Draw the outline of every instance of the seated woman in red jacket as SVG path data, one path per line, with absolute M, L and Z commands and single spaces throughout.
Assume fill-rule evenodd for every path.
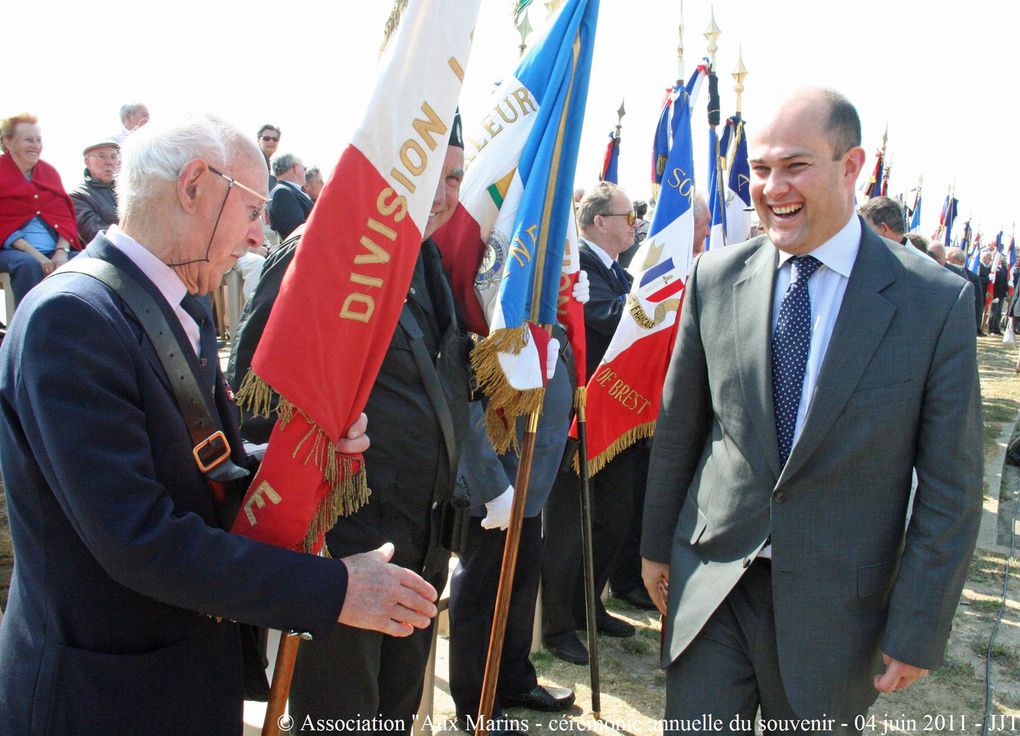
M 72 248 L 79 249 L 73 204 L 63 187 L 59 175 L 53 167 L 40 159 L 42 139 L 36 116 L 25 112 L 0 121 L 0 142 L 4 155 L 0 155 L 0 258 L 0 271 L 9 273 L 17 305 L 26 292 L 70 258 Z

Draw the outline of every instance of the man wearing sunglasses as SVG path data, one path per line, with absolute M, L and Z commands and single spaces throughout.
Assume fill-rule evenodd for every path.
M 277 183 L 277 178 L 273 175 L 270 162 L 278 147 L 281 136 L 281 132 L 279 128 L 271 124 L 264 124 L 259 130 L 256 137 L 256 141 L 262 153 L 265 160 L 266 167 L 270 172 L 268 184 L 268 190 L 271 192 L 275 187 Z
M 16 559 L 8 609 L 0 627 L 0 722 L 5 733 L 85 734 L 90 733 L 241 733 L 244 694 L 240 621 L 266 627 L 303 630 L 320 637 L 340 622 L 402 636 L 430 625 L 436 591 L 412 572 L 386 563 L 392 547 L 334 560 L 295 553 L 224 532 L 233 519 L 220 500 L 250 467 L 240 440 L 232 396 L 219 370 L 211 314 L 196 297 L 214 290 L 240 254 L 261 242 L 267 175 L 259 150 L 232 127 L 212 117 L 198 117 L 163 129 L 138 131 L 125 144 L 120 186 L 121 224 L 98 236 L 74 262 L 39 285 L 21 305 L 0 351 L 0 454 Z M 368 448 L 364 415 L 337 446 L 341 452 L 360 452 Z M 114 267 L 116 291 L 75 264 Z M 215 429 L 197 445 L 192 430 L 195 417 Z M 177 398 L 174 385 L 191 382 L 195 404 Z M 166 357 L 176 356 L 182 371 L 164 369 Z M 212 459 L 201 450 L 212 442 L 221 454 Z M 154 309 L 156 325 L 142 327 Z
M 630 199 L 622 189 L 609 182 L 601 182 L 581 199 L 577 209 L 581 237 L 580 264 L 589 279 L 590 297 L 584 308 L 586 340 L 586 377 L 590 379 L 607 349 L 622 315 L 632 278 L 619 263 L 619 256 L 633 244 L 638 220 Z M 557 581 L 555 585 L 543 585 L 543 644 L 556 656 L 571 663 L 585 664 L 589 656 L 574 630 L 585 626 L 583 579 L 581 573 L 581 549 L 580 522 L 577 510 L 576 474 L 569 470 L 558 478 L 546 506 L 547 526 L 550 518 L 560 533 L 547 536 L 543 563 L 543 579 Z M 609 614 L 599 599 L 599 593 L 608 580 L 613 559 L 627 530 L 631 515 L 633 458 L 629 449 L 621 453 L 593 478 L 591 482 L 597 622 L 598 633 L 618 637 L 634 636 L 635 630 L 630 624 Z

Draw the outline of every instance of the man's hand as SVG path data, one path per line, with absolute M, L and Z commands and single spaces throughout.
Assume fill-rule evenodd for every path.
M 886 666 L 885 672 L 881 675 L 876 675 L 874 679 L 874 686 L 878 691 L 887 693 L 906 688 L 919 678 L 927 674 L 928 670 L 910 665 L 883 654 L 883 661 Z
M 582 269 L 579 273 L 577 282 L 573 285 L 572 298 L 581 304 L 586 304 L 590 298 L 590 291 L 587 272 Z
M 669 579 L 669 564 L 656 562 L 642 558 L 642 568 L 641 572 L 643 581 L 650 597 L 662 615 L 666 615 Z
M 435 589 L 414 572 L 389 563 L 395 550 L 391 543 L 386 543 L 376 550 L 341 558 L 348 571 L 347 590 L 338 622 L 354 627 L 377 631 L 393 636 L 402 637 L 410 635 L 415 628 L 425 629 L 438 611 L 434 603 L 438 597 Z
M 366 433 L 368 422 L 366 413 L 361 413 L 359 417 L 351 426 L 348 430 L 346 437 L 341 439 L 337 444 L 337 450 L 344 454 L 356 454 L 361 453 L 368 449 L 370 445 L 370 439 Z
M 490 502 L 485 503 L 487 514 L 481 522 L 481 527 L 488 530 L 497 529 L 505 530 L 509 527 L 510 517 L 514 495 L 514 489 L 512 485 Z
M 546 382 L 551 381 L 554 375 L 558 363 L 560 344 L 556 338 L 551 338 L 548 343 L 546 361 Z
M 53 265 L 54 269 L 58 268 L 68 262 L 69 254 L 59 247 L 53 254 L 50 260 Z

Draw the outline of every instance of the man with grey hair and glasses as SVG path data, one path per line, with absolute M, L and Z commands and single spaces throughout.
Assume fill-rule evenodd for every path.
M 272 169 L 277 179 L 277 184 L 270 192 L 269 215 L 270 226 L 280 235 L 281 241 L 286 240 L 296 228 L 305 222 L 312 209 L 313 201 L 302 189 L 306 182 L 305 170 L 301 159 L 291 153 L 284 153 L 272 160 Z
M 212 317 L 196 296 L 212 291 L 245 248 L 261 243 L 267 172 L 257 147 L 223 121 L 203 115 L 160 130 L 145 129 L 131 136 L 124 147 L 120 180 L 121 223 L 96 237 L 79 258 L 38 286 L 21 305 L 0 351 L 0 454 L 16 561 L 8 608 L 0 629 L 0 722 L 9 734 L 178 733 L 241 733 L 244 690 L 240 623 L 323 634 L 337 621 L 402 637 L 429 625 L 437 592 L 413 572 L 387 564 L 393 546 L 340 559 L 328 559 L 275 548 L 226 532 L 252 467 L 239 439 L 233 396 L 219 371 Z M 364 414 L 337 446 L 344 453 L 368 449 Z

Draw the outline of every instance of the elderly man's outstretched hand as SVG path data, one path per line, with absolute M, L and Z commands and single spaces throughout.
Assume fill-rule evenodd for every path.
M 377 631 L 397 637 L 409 636 L 415 628 L 426 628 L 437 612 L 435 604 L 437 594 L 434 588 L 414 572 L 389 563 L 395 550 L 391 543 L 386 543 L 376 550 L 342 558 L 348 572 L 347 590 L 338 622 L 354 627 Z

